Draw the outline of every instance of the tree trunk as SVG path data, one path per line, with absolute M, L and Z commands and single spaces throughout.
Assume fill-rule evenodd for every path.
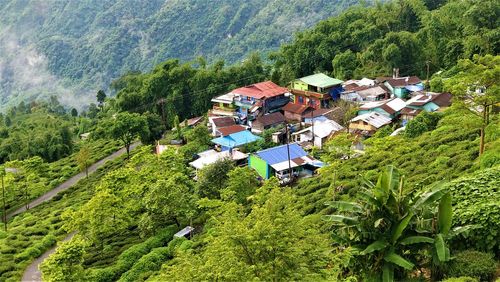
M 126 145 L 127 159 L 131 158 L 130 157 L 130 144 L 128 144 Z
M 86 178 L 88 178 L 88 167 L 87 163 L 85 167 L 86 173 Z
M 485 125 L 483 124 L 480 131 L 480 144 L 479 155 L 482 155 L 484 151 L 484 147 L 485 143 L 484 145 L 485 135 Z

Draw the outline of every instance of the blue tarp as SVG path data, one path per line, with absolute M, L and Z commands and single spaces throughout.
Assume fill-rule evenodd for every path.
M 339 87 L 332 88 L 328 93 L 334 101 L 338 100 L 342 94 L 339 94 L 345 90 L 341 87 L 343 86 L 339 86 Z
M 286 144 L 281 146 L 275 147 L 268 149 L 262 151 L 256 152 L 256 155 L 263 160 L 269 165 L 276 164 L 288 160 L 288 154 Z M 293 143 L 289 145 L 290 159 L 293 159 L 305 156 L 307 156 L 307 154 L 297 143 Z
M 409 86 L 405 86 L 405 90 L 406 89 L 411 92 L 421 91 L 425 88 L 423 86 L 417 85 L 407 85 Z
M 223 147 L 232 148 L 238 147 L 246 144 L 254 142 L 261 139 L 262 138 L 253 134 L 247 130 L 242 130 L 244 131 L 237 132 L 224 137 L 219 137 L 212 140 L 210 140 L 214 143 L 219 145 Z

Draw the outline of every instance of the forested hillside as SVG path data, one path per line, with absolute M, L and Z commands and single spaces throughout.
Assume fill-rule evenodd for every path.
M 353 7 L 293 36 L 291 43 L 281 44 L 284 28 L 307 22 L 293 17 L 302 8 L 316 15 L 322 14 L 329 1 L 251 1 L 241 7 L 229 1 L 113 2 L 30 2 L 0 0 L 6 9 L 25 10 L 23 23 L 40 22 L 40 30 L 81 35 L 70 39 L 60 34 L 46 39 L 19 31 L 20 42 L 38 38 L 31 46 L 59 54 L 54 42 L 68 47 L 67 58 L 74 58 L 73 50 L 85 50 L 86 57 L 56 62 L 29 49 L 33 63 L 46 64 L 48 70 L 38 86 L 51 91 L 64 85 L 49 71 L 60 69 L 67 81 L 102 84 L 110 80 L 103 73 L 124 74 L 104 87 L 115 91 L 94 91 L 86 111 L 67 110 L 54 96 L 46 101 L 19 102 L 0 115 L 0 175 L 2 182 L 2 224 L 0 231 L 0 281 L 68 281 L 392 281 L 459 282 L 499 281 L 500 273 L 500 77 L 499 33 L 500 6 L 497 0 L 398 0 Z M 363 77 L 386 92 L 375 100 L 348 100 L 349 88 Z M 242 121 L 235 109 L 261 109 L 274 97 L 286 98 L 287 105 Z M 267 47 L 255 47 L 250 39 L 267 33 L 281 46 L 265 59 Z M 170 38 L 155 49 L 144 43 L 183 26 L 187 40 Z M 137 41 L 124 40 L 130 30 L 151 24 L 156 33 L 136 33 Z M 258 122 L 262 117 L 283 116 L 283 120 L 259 131 Z M 272 18 L 263 30 L 255 27 L 247 15 L 260 16 Z M 324 97 L 325 105 L 299 102 L 301 95 Z M 320 92 L 323 86 L 341 89 L 340 99 Z M 289 106 L 310 110 L 310 114 L 288 117 Z M 232 65 L 215 59 L 219 53 L 231 59 L 230 50 L 237 62 Z M 240 34 L 250 40 L 237 48 L 230 43 Z M 410 77 L 392 78 L 394 69 L 419 81 L 409 85 Z M 322 123 L 337 125 L 325 138 L 323 133 Z M 48 195 L 62 186 L 62 190 L 30 207 L 40 195 Z M 175 47 L 174 58 L 165 60 L 160 55 Z M 218 37 L 221 44 L 212 46 L 205 33 Z M 307 84 L 305 89 L 294 89 L 290 81 Z M 107 156 L 99 166 L 88 172 L 90 165 Z M 14 23 L 19 20 L 11 15 L 0 21 Z M 388 104 L 395 101 L 403 105 L 397 111 Z M 151 70 L 124 73 L 138 66 Z M 361 130 L 352 126 L 364 115 Z M 198 39 L 199 50 L 186 42 Z M 123 53 L 107 52 L 121 45 Z M 239 62 L 240 55 L 259 48 Z M 36 262 L 53 247 L 53 254 Z M 80 44 L 93 37 L 92 46 Z M 328 75 L 351 81 L 342 83 Z M 238 15 L 227 23 L 227 14 Z M 313 138 L 301 140 L 310 131 Z M 338 110 L 338 117 L 326 114 Z M 277 24 L 282 30 L 274 37 Z M 360 85 L 357 92 L 370 89 Z M 47 22 L 44 13 L 54 16 Z M 35 3 L 38 13 L 31 13 Z M 15 49 L 17 45 L 0 45 Z M 91 12 L 99 17 L 86 17 Z
M 272 51 L 291 39 L 293 32 L 301 30 L 341 11 L 358 1 L 349 0 L 267 1 L 262 0 L 240 1 L 217 0 L 212 1 L 177 0 L 131 1 L 127 0 L 111 1 L 53 1 L 1 0 L 0 8 L 0 110 L 9 105 L 17 104 L 25 98 L 35 96 L 57 94 L 64 104 L 83 104 L 90 100 L 88 94 L 109 86 L 109 82 L 130 71 L 148 71 L 153 66 L 169 58 L 177 58 L 186 61 L 202 56 L 211 60 L 220 59 L 233 63 L 242 60 L 250 51 Z

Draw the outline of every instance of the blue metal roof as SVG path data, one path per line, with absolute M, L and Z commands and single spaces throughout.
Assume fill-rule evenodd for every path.
M 214 143 L 225 147 L 232 148 L 240 146 L 260 140 L 262 138 L 253 134 L 247 130 L 242 130 L 244 131 L 237 132 L 224 137 L 220 137 L 210 140 Z
M 281 146 L 275 147 L 260 151 L 255 153 L 257 155 L 269 165 L 271 165 L 282 162 L 288 160 L 287 145 L 283 145 Z M 289 144 L 290 158 L 291 159 L 302 157 L 308 155 L 297 143 Z

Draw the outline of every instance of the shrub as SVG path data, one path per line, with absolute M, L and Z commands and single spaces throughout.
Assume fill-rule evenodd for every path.
M 461 277 L 457 277 L 449 278 L 441 281 L 444 282 L 478 282 L 479 280 L 475 278 L 463 276 Z
M 451 263 L 449 269 L 449 276 L 466 276 L 471 277 L 478 278 L 482 281 L 490 281 L 493 277 L 496 271 L 497 264 L 492 254 L 471 250 L 467 250 L 457 254 L 454 259 Z

